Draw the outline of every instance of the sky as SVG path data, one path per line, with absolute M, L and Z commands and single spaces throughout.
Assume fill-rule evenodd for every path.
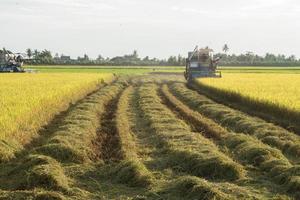
M 141 57 L 145 56 L 165 58 L 171 55 L 186 55 L 190 51 L 194 49 L 195 45 L 212 47 L 216 52 L 222 51 L 222 46 L 226 43 L 230 48 L 229 53 L 244 53 L 249 50 L 263 56 L 267 52 L 278 54 L 295 55 L 300 59 L 300 0 L 253 0 L 249 1 L 235 0 L 148 0 L 0 0 L 0 48 L 5 47 L 15 52 L 24 52 L 26 48 L 39 49 L 48 49 L 52 52 L 76 57 L 85 53 L 95 58 L 100 54 L 105 57 L 109 57 L 131 53 L 135 49 Z

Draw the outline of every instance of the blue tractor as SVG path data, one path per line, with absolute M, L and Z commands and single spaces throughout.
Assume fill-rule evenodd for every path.
M 24 68 L 23 67 L 23 56 L 20 54 L 15 54 L 7 50 L 3 49 L 4 50 L 0 50 L 0 73 L 22 73 L 26 72 Z
M 185 78 L 188 82 L 192 82 L 194 79 L 199 78 L 213 77 L 214 78 L 221 78 L 222 76 L 221 72 L 217 70 L 217 66 L 220 59 L 220 57 L 214 58 L 212 52 L 213 54 L 213 50 L 208 48 L 208 47 L 200 49 L 199 49 L 197 45 L 193 52 L 189 52 L 188 54 L 188 58 L 186 60 L 186 68 L 184 74 Z

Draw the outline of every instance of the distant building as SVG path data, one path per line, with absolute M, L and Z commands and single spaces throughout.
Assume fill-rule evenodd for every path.
M 62 55 L 60 58 L 60 59 L 62 62 L 66 62 L 71 61 L 71 57 L 70 56 L 66 56 Z

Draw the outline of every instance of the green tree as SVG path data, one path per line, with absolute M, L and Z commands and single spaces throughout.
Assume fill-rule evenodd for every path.
M 167 61 L 168 65 L 177 65 L 177 60 L 176 56 L 170 56 Z
M 147 56 L 143 58 L 143 61 L 148 62 L 149 60 L 149 56 Z
M 37 56 L 40 61 L 40 62 L 44 63 L 49 64 L 53 63 L 53 59 L 52 55 L 50 51 L 45 49 L 46 50 L 44 50 L 37 55 L 39 56 Z
M 223 47 L 223 52 L 224 50 L 225 54 L 229 51 L 229 48 L 227 44 L 226 43 Z
M 29 59 L 33 56 L 33 53 L 31 49 L 29 47 L 26 51 L 26 53 Z
M 39 58 L 38 57 L 40 53 L 36 48 L 33 53 L 33 57 L 35 58 Z
M 103 61 L 105 59 L 102 57 L 103 56 L 99 54 L 97 58 L 97 61 Z
M 83 60 L 85 61 L 89 61 L 90 60 L 88 55 L 86 54 L 84 54 Z
M 134 50 L 132 55 L 134 59 L 138 59 L 138 55 L 137 50 Z
M 288 57 L 288 60 L 292 62 L 295 62 L 296 60 L 296 59 L 295 55 L 292 55 Z

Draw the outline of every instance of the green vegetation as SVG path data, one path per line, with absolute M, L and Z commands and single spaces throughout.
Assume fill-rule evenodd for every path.
M 155 86 L 150 84 L 140 88 L 141 97 L 140 102 L 140 106 L 143 111 L 145 119 L 149 120 L 151 128 L 154 134 L 157 134 L 160 139 L 160 145 L 164 146 L 169 155 L 169 165 L 178 167 L 182 170 L 193 175 L 213 179 L 233 180 L 241 178 L 243 175 L 243 168 L 240 166 L 225 155 L 218 151 L 217 147 L 212 143 L 199 135 L 194 135 L 184 123 L 178 119 L 160 103 L 160 98 L 156 95 Z M 165 122 L 169 122 L 170 126 L 165 126 Z M 197 148 L 201 145 L 201 149 Z
M 182 74 L 186 68 L 182 66 L 111 66 L 91 65 L 93 66 L 87 65 L 26 65 L 25 68 L 28 69 L 32 69 L 42 73 L 79 73 L 77 72 L 84 73 L 111 73 L 123 75 L 135 75 L 153 73 L 162 73 L 160 72 L 169 73 L 177 73 Z M 243 67 L 239 66 L 232 67 L 228 66 L 220 66 L 219 69 L 223 73 L 261 73 L 259 74 L 276 73 L 294 74 L 300 72 L 300 67 L 279 67 L 271 66 L 267 67 L 261 66 L 251 67 L 247 66 Z
M 299 66 L 299 59 L 298 59 L 293 55 L 289 56 L 281 55 L 276 55 L 269 53 L 267 53 L 263 56 L 257 55 L 252 52 L 246 52 L 248 53 L 238 55 L 232 54 L 224 54 L 224 53 L 214 55 L 217 56 L 222 57 L 221 63 L 219 64 L 226 66 Z
M 111 73 L 125 75 L 134 75 L 150 73 L 161 72 L 183 72 L 184 68 L 183 67 L 173 66 L 164 67 L 154 66 L 122 66 L 115 67 L 111 66 L 82 66 L 62 65 L 58 66 L 54 65 L 55 66 L 40 65 L 36 66 L 32 65 L 28 65 L 24 68 L 36 70 L 37 72 L 48 73 L 79 73 Z
M 111 173 L 112 179 L 117 181 L 117 182 L 125 184 L 131 187 L 149 187 L 151 184 L 151 179 L 152 179 L 151 175 L 145 166 L 138 161 L 138 160 L 131 159 L 129 160 L 123 161 L 113 169 Z
M 86 54 L 83 55 L 83 57 L 77 57 L 77 59 L 73 59 L 69 56 L 61 55 L 60 57 L 57 53 L 53 58 L 51 51 L 45 49 L 43 51 L 27 49 L 27 57 L 31 59 L 26 61 L 27 64 L 40 65 L 38 64 L 55 65 L 94 65 L 117 66 L 155 66 L 159 65 L 160 66 L 171 66 L 178 65 L 183 66 L 185 62 L 185 58 L 180 55 L 176 56 L 171 56 L 167 59 L 163 59 L 151 58 L 147 56 L 141 59 L 135 49 L 132 54 L 122 56 L 118 56 L 111 58 L 103 58 L 100 54 L 96 59 L 92 59 Z
M 284 153 L 295 158 L 297 163 L 299 161 L 299 136 L 280 127 L 255 117 L 252 117 L 237 110 L 235 110 L 221 104 L 219 104 L 204 96 L 199 94 L 195 91 L 190 90 L 186 88 L 183 84 L 175 84 L 171 86 L 172 91 L 182 100 L 194 109 L 206 116 L 213 119 L 220 124 L 234 131 L 249 134 L 254 136 L 263 142 L 279 149 Z
M 69 186 L 68 180 L 64 173 L 63 169 L 57 161 L 50 157 L 42 155 L 32 154 L 22 159 L 18 166 L 10 169 L 6 174 L 11 174 L 11 177 L 5 177 L 10 179 L 6 185 L 2 185 L 2 188 L 17 189 L 32 189 L 36 187 L 47 189 L 50 189 L 64 191 L 68 190 Z
M 193 87 L 209 97 L 217 101 L 231 106 L 260 117 L 283 126 L 288 129 L 296 132 L 300 132 L 299 120 L 300 122 L 300 104 L 298 100 L 300 92 L 299 86 L 300 82 L 300 76 L 297 74 L 255 74 L 226 74 L 220 79 L 198 79 L 193 86 Z
M 120 138 L 121 153 L 123 156 L 124 161 L 119 164 L 115 170 L 115 178 L 118 182 L 122 183 L 126 183 L 132 186 L 137 186 L 146 187 L 151 185 L 152 181 L 152 177 L 150 173 L 147 169 L 139 159 L 136 150 L 136 146 L 134 141 L 134 137 L 131 132 L 130 125 L 128 122 L 128 118 L 127 113 L 130 108 L 128 107 L 129 103 L 129 96 L 133 91 L 133 86 L 129 86 L 123 93 L 119 100 L 118 107 L 116 115 L 116 124 L 117 132 Z
M 83 57 L 77 57 L 77 59 L 73 59 L 69 56 L 55 54 L 55 56 L 48 50 L 41 50 L 43 51 L 27 49 L 26 52 L 28 57 L 33 59 L 26 62 L 32 64 L 46 64 L 69 65 L 95 65 L 118 66 L 122 65 L 141 66 L 139 65 L 152 66 L 156 65 L 165 66 L 172 66 L 176 65 L 180 66 L 184 66 L 186 58 L 180 55 L 176 56 L 171 56 L 167 59 L 149 58 L 149 56 L 145 56 L 144 58 L 140 58 L 137 51 L 135 49 L 132 54 L 120 56 L 118 56 L 111 58 L 103 58 L 100 54 L 96 59 L 92 59 L 86 54 L 83 55 Z M 244 54 L 237 55 L 233 54 L 227 54 L 228 48 L 223 48 L 224 53 L 217 53 L 214 57 L 222 57 L 221 65 L 228 66 L 300 66 L 300 60 L 295 57 L 295 55 L 286 56 L 281 54 L 277 55 L 269 53 L 267 53 L 263 56 L 257 55 L 252 52 L 247 52 Z
M 191 110 L 170 93 L 165 85 L 162 90 L 163 93 L 173 108 L 178 110 L 186 119 L 196 127 L 200 127 L 204 129 L 204 133 L 208 138 L 213 137 L 219 145 L 224 146 L 231 151 L 236 159 L 242 162 L 246 161 L 247 163 L 259 168 L 261 170 L 268 174 L 269 177 L 272 177 L 275 182 L 282 184 L 281 180 L 279 180 L 275 177 L 280 177 L 286 181 L 285 185 L 287 185 L 286 190 L 291 192 L 294 188 L 298 188 L 300 186 L 298 182 L 289 181 L 295 177 L 300 178 L 297 172 L 293 175 L 284 171 L 289 171 L 294 169 L 294 166 L 290 164 L 288 160 L 276 149 L 263 144 L 258 140 L 246 135 L 237 133 L 232 133 L 228 132 L 224 129 L 215 123 L 211 120 L 203 116 L 199 113 L 195 112 Z
M 192 177 L 186 176 L 188 177 L 182 177 L 180 178 L 169 187 L 165 192 L 172 193 L 170 194 L 174 193 L 174 197 L 176 195 L 183 199 L 194 199 L 213 200 L 220 200 L 231 199 L 235 198 L 231 196 L 224 193 L 217 188 L 212 184 L 202 179 L 195 177 L 190 176 Z
M 8 160 L 14 157 L 14 156 L 17 151 L 21 151 L 23 146 L 29 144 L 35 137 L 39 135 L 39 131 L 53 119 L 56 115 L 65 110 L 73 103 L 83 98 L 88 94 L 99 88 L 102 84 L 111 82 L 114 78 L 111 74 L 82 74 L 78 73 L 72 74 L 29 74 L 31 73 L 21 74 L 9 73 L 11 74 L 0 74 L 0 106 L 2 112 L 0 116 L 0 161 Z
M 298 66 L 293 67 L 283 66 L 267 66 L 269 67 L 263 66 L 242 66 L 244 67 L 238 66 L 222 66 L 218 68 L 224 73 L 248 73 L 259 74 L 263 73 L 263 74 L 267 73 L 271 73 L 290 74 L 296 74 L 300 73 L 300 67 Z
M 12 158 L 0 163 L 0 199 L 49 199 L 53 200 L 72 199 L 175 199 L 206 199 L 210 200 L 253 199 L 293 200 L 299 199 L 300 181 L 299 161 L 297 152 L 299 137 L 284 129 L 259 119 L 219 104 L 187 88 L 182 78 L 172 73 L 166 76 L 162 73 L 157 75 L 121 76 L 111 83 L 105 85 L 69 107 L 69 109 L 57 116 L 41 130 L 39 135 Z M 272 138 L 274 143 L 268 142 L 266 138 Z

